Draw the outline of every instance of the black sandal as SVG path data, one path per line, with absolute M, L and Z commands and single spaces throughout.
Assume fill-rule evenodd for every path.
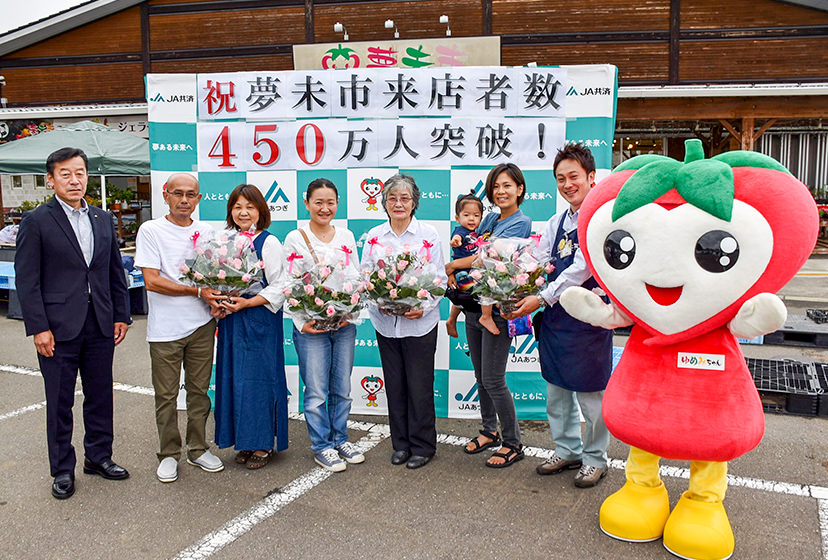
M 235 463 L 240 464 L 245 464 L 248 460 L 253 454 L 255 450 L 241 450 L 236 454 L 235 459 Z
M 481 430 L 478 433 L 492 440 L 485 444 L 481 445 L 476 437 L 468 442 L 475 446 L 471 449 L 465 446 L 463 451 L 467 454 L 474 454 L 479 453 L 487 449 L 500 444 L 501 438 L 497 432 L 493 433 L 489 431 Z
M 508 448 L 508 452 L 500 452 L 500 451 L 493 453 L 492 457 L 498 457 L 504 459 L 504 463 L 494 463 L 486 462 L 486 467 L 497 468 L 505 468 L 520 460 L 525 456 L 522 445 L 517 446 L 517 447 L 504 444 L 502 447 Z

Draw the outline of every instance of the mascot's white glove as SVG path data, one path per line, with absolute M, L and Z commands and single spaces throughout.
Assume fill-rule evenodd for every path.
M 581 321 L 600 328 L 611 329 L 630 325 L 634 322 L 612 304 L 606 304 L 596 293 L 579 286 L 566 288 L 558 301 L 571 316 Z
M 744 302 L 736 315 L 730 322 L 728 327 L 731 332 L 738 337 L 747 338 L 752 338 L 778 330 L 783 327 L 787 317 L 787 311 L 785 305 L 776 295 L 769 293 L 761 293 Z

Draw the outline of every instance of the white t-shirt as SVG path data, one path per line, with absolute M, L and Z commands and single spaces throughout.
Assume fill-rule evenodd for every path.
M 159 269 L 161 277 L 179 283 L 180 272 L 179 267 L 185 260 L 194 256 L 192 236 L 199 231 L 199 239 L 211 239 L 214 235 L 214 230 L 209 224 L 194 221 L 189 227 L 181 227 L 171 222 L 165 216 L 142 224 L 137 233 L 135 267 Z M 202 300 L 194 296 L 170 296 L 147 290 L 149 309 L 147 328 L 147 342 L 165 342 L 183 339 L 212 319 L 208 305 Z
M 322 254 L 334 256 L 338 259 L 345 259 L 346 252 L 342 250 L 343 245 L 353 252 L 348 254 L 349 266 L 353 267 L 354 271 L 359 274 L 359 265 L 354 234 L 348 229 L 335 226 L 335 233 L 330 242 L 326 243 L 317 238 L 308 227 L 301 228 L 307 235 L 312 247 L 318 256 Z M 283 254 L 285 259 L 294 252 L 303 257 L 293 261 L 292 273 L 296 274 L 308 269 L 314 262 L 313 258 L 307 245 L 298 228 L 288 233 L 283 246 Z M 293 322 L 297 330 L 301 330 L 304 322 L 294 317 Z M 284 271 L 287 271 L 289 265 L 286 262 Z

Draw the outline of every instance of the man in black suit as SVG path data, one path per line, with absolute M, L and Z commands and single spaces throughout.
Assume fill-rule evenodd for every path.
M 75 451 L 71 443 L 73 427 L 72 411 L 76 378 L 79 370 L 84 394 L 83 417 L 85 430 L 84 445 L 85 451 L 84 472 L 113 480 L 126 479 L 130 474 L 112 461 L 113 413 L 112 365 L 115 346 L 123 340 L 130 322 L 126 281 L 111 215 L 98 208 L 87 205 L 84 199 L 88 179 L 86 154 L 78 148 L 63 148 L 51 154 L 46 161 L 47 185 L 55 190 L 55 198 L 24 215 L 19 229 L 15 262 L 16 282 L 27 335 L 33 337 L 45 386 L 47 406 L 47 436 L 53 496 L 59 499 L 70 498 L 74 492 Z

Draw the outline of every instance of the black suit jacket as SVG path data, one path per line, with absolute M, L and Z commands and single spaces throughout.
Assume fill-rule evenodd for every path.
M 71 340 L 79 335 L 86 319 L 91 292 L 91 299 L 101 332 L 112 338 L 114 322 L 130 323 L 127 286 L 111 214 L 96 207 L 89 206 L 89 213 L 94 239 L 94 252 L 89 267 L 85 262 L 82 251 L 68 219 L 57 199 L 53 197 L 50 201 L 24 215 L 19 228 L 15 261 L 16 284 L 27 336 L 51 329 L 56 341 Z

